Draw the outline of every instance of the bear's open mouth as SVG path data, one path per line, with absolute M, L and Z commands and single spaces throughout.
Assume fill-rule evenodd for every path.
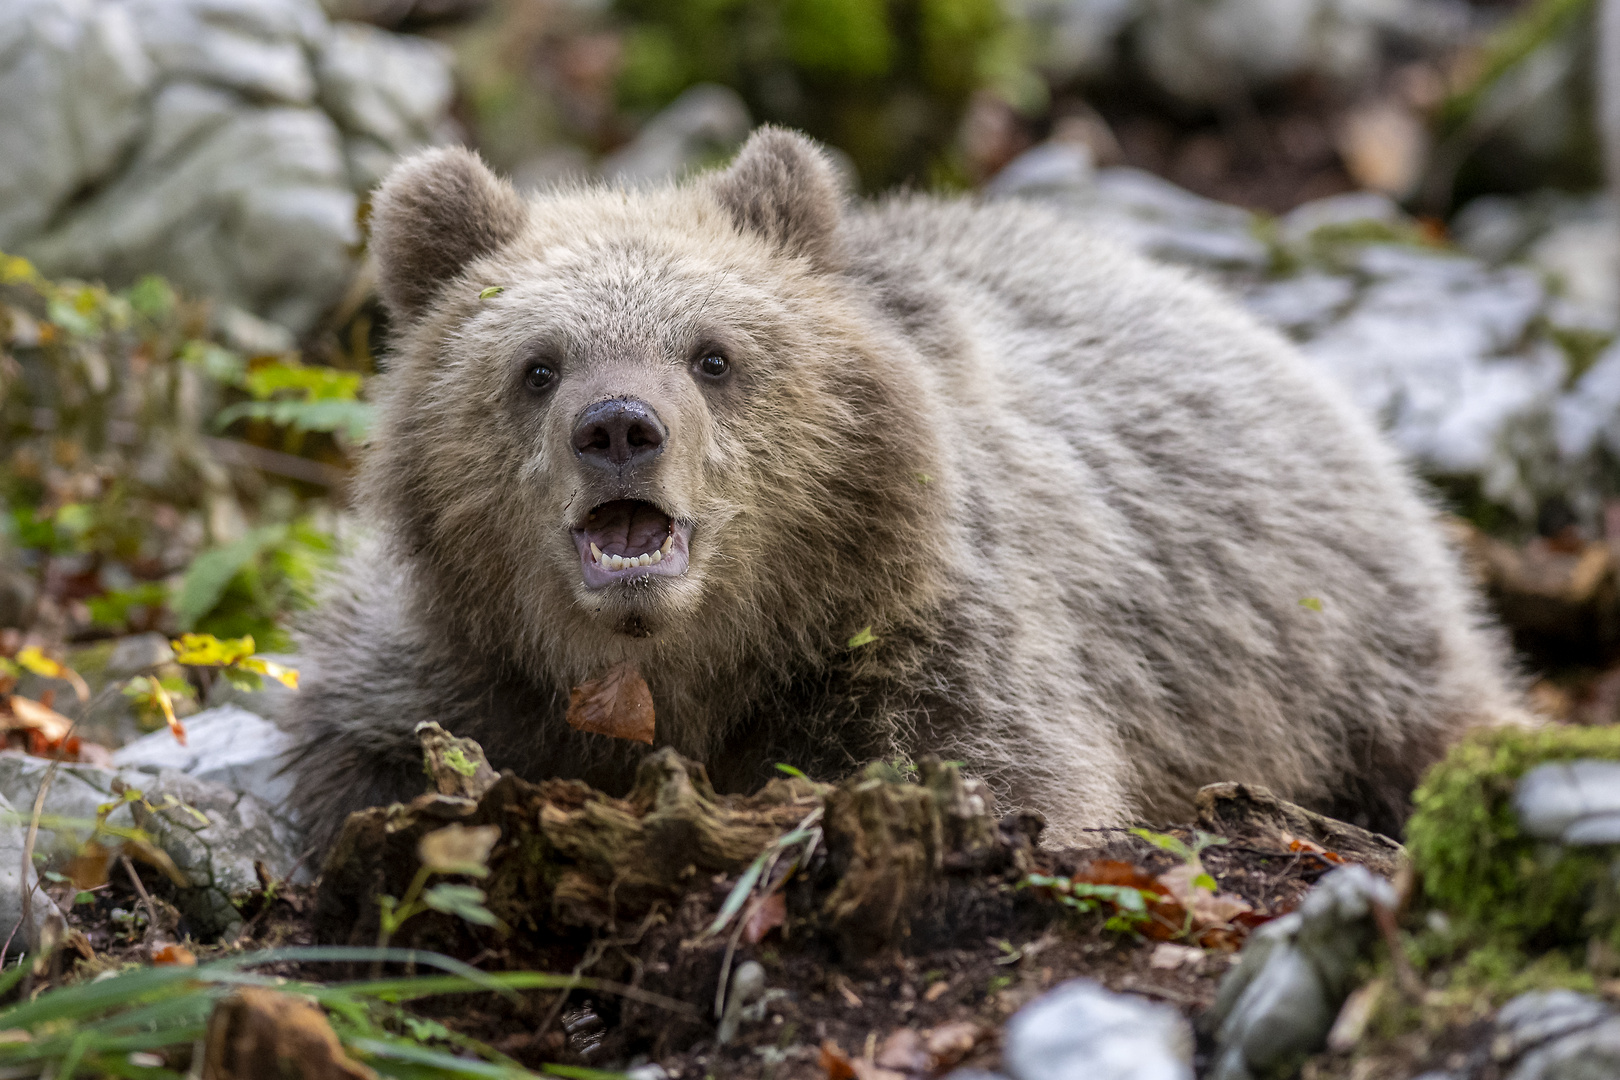
M 585 584 L 590 588 L 601 588 L 613 582 L 648 576 L 678 576 L 687 570 L 691 525 L 676 520 L 651 503 L 626 499 L 604 503 L 591 510 L 583 524 L 572 531 L 581 559 Z

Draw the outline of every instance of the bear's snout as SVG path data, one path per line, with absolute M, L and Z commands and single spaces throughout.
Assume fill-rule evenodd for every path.
M 667 434 L 667 428 L 650 405 L 641 400 L 619 398 L 597 402 L 583 409 L 576 422 L 571 441 L 577 457 L 586 465 L 620 474 L 650 461 L 661 453 Z

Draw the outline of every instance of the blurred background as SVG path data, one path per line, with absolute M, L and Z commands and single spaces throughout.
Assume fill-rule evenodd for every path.
M 365 262 L 366 195 L 397 158 L 423 145 L 465 142 L 525 190 L 590 180 L 643 185 L 722 162 L 761 121 L 800 127 L 832 147 L 853 191 L 929 190 L 977 199 L 1045 199 L 1126 244 L 1214 280 L 1342 381 L 1428 479 L 1537 679 L 1537 702 L 1549 714 L 1584 723 L 1620 721 L 1620 202 L 1604 177 L 1620 178 L 1620 2 L 1592 0 L 324 0 L 0 0 L 0 657 L 35 643 L 101 683 L 167 656 L 163 636 L 184 630 L 255 636 L 260 649 L 287 649 L 287 626 L 350 529 L 349 475 L 371 419 L 365 386 L 383 365 L 386 328 Z M 91 725 L 112 743 L 157 720 L 140 703 L 115 699 Z M 220 688 L 188 684 L 176 667 L 166 683 L 187 709 Z

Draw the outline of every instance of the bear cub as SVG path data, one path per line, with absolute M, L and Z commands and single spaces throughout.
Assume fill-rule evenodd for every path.
M 783 763 L 832 779 L 868 760 L 934 754 L 963 761 L 1010 805 L 1041 811 L 1059 844 L 1089 826 L 1188 819 L 1198 786 L 1223 779 L 1265 784 L 1287 799 L 1391 831 L 1417 778 L 1465 726 L 1517 721 L 1521 706 L 1502 652 L 1415 482 L 1363 416 L 1290 345 L 1203 284 L 1098 240 L 1053 208 L 912 196 L 848 204 L 826 157 L 802 136 L 767 127 L 723 170 L 646 191 L 587 186 L 524 199 L 463 149 L 430 150 L 399 165 L 374 197 L 372 246 L 395 337 L 359 488 L 371 528 L 302 632 L 308 679 L 293 705 L 295 805 L 326 842 L 352 810 L 418 795 L 424 787 L 414 725 L 428 719 L 481 742 L 495 768 L 625 790 L 645 747 L 568 727 L 569 690 L 628 660 L 644 674 L 654 697 L 658 740 L 705 764 L 721 790 L 752 789 Z

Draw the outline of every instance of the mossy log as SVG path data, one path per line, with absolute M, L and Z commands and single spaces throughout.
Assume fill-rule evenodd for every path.
M 505 930 L 475 927 L 432 913 L 410 920 L 393 942 L 467 953 L 481 949 L 531 952 L 634 925 L 662 905 L 671 909 L 687 893 L 739 874 L 775 842 L 820 811 L 821 840 L 799 880 L 814 887 L 796 889 L 792 917 L 827 934 L 841 947 L 863 955 L 900 942 L 948 879 L 1018 870 L 1025 866 L 1040 820 L 1028 816 L 997 822 L 989 795 L 950 764 L 922 762 L 918 784 L 878 766 L 835 786 L 795 777 L 774 780 L 752 796 L 717 795 L 701 766 L 667 748 L 648 753 L 627 796 L 618 799 L 574 780 L 529 781 L 488 770 L 477 743 L 448 737 L 434 724 L 422 738 L 435 790 L 407 803 L 352 814 L 323 869 L 315 921 L 321 940 L 369 944 L 377 939 L 379 896 L 403 897 L 420 867 L 417 846 L 423 836 L 450 823 L 501 828 L 486 878 L 476 881 Z

